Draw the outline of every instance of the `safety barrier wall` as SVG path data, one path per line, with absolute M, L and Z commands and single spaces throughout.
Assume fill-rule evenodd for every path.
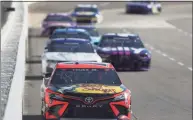
M 13 75 L 11 80 L 7 79 L 9 78 L 5 79 L 8 81 L 12 81 L 10 82 L 11 86 L 10 89 L 8 93 L 8 99 L 4 113 L 4 115 L 3 120 L 22 120 L 22 102 L 24 85 L 25 75 L 25 67 L 26 43 L 28 36 L 28 7 L 27 3 L 23 2 L 13 2 L 13 5 L 11 6 L 15 7 L 15 12 L 9 14 L 12 14 L 12 16 L 8 17 L 7 23 L 5 25 L 3 29 L 7 29 L 2 32 L 1 30 L 1 34 L 4 36 L 0 38 L 2 39 L 3 37 L 3 41 L 5 41 L 1 50 L 2 53 L 6 51 L 6 49 L 10 49 L 7 44 L 12 42 L 16 42 L 15 46 L 13 45 L 16 48 L 13 48 L 17 51 L 16 54 L 15 63 Z M 17 45 L 18 43 L 18 47 Z

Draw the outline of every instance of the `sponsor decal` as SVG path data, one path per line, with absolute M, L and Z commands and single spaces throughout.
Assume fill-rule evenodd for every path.
M 79 108 L 102 108 L 104 106 L 102 105 L 77 105 L 74 107 Z
M 76 89 L 77 92 L 86 93 L 108 93 L 111 94 L 109 93 L 113 94 L 116 93 L 121 92 L 124 90 L 122 89 L 118 86 L 107 86 L 103 85 L 89 84 L 83 84 L 78 87 Z

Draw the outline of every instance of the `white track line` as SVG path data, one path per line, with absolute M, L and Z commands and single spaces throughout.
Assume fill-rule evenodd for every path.
M 192 67 L 188 67 L 189 70 L 192 71 Z
M 183 30 L 176 27 L 177 30 L 187 36 L 193 37 L 192 36 L 192 34 L 184 31 Z
M 170 57 L 169 58 L 170 60 L 175 61 L 176 61 L 174 58 Z
M 185 65 L 181 62 L 177 62 L 177 63 L 182 66 Z
M 161 54 L 161 51 L 160 50 L 156 50 L 157 53 Z
M 162 55 L 165 57 L 167 57 L 167 54 L 163 53 Z
M 154 47 L 150 46 L 150 49 L 152 50 L 156 49 Z

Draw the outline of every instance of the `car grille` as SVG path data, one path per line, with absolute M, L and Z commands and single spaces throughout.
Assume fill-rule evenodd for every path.
M 140 64 L 140 63 L 145 65 L 146 66 L 148 65 L 148 61 L 146 62 L 147 61 L 142 61 L 142 60 L 139 56 L 134 54 L 130 54 L 129 56 L 121 55 L 110 55 L 112 56 L 108 59 L 111 59 L 109 60 L 117 69 L 117 67 L 126 68 L 132 68 L 136 65 L 134 64 Z
M 113 100 L 111 99 L 107 100 L 98 102 L 95 104 L 90 106 L 86 106 L 83 102 L 76 100 L 71 100 L 69 105 L 67 109 L 64 113 L 62 117 L 67 118 L 98 118 L 102 119 L 111 118 L 115 118 L 115 116 L 111 108 L 110 107 L 109 103 Z

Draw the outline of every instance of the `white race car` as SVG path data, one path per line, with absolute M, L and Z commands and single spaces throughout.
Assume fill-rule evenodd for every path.
M 59 38 L 51 40 L 45 48 L 45 50 L 42 56 L 42 73 L 44 76 L 47 72 L 48 73 L 52 72 L 53 68 L 55 67 L 56 63 L 61 62 L 80 61 L 91 62 L 102 62 L 102 58 L 97 54 L 89 40 L 76 38 Z

